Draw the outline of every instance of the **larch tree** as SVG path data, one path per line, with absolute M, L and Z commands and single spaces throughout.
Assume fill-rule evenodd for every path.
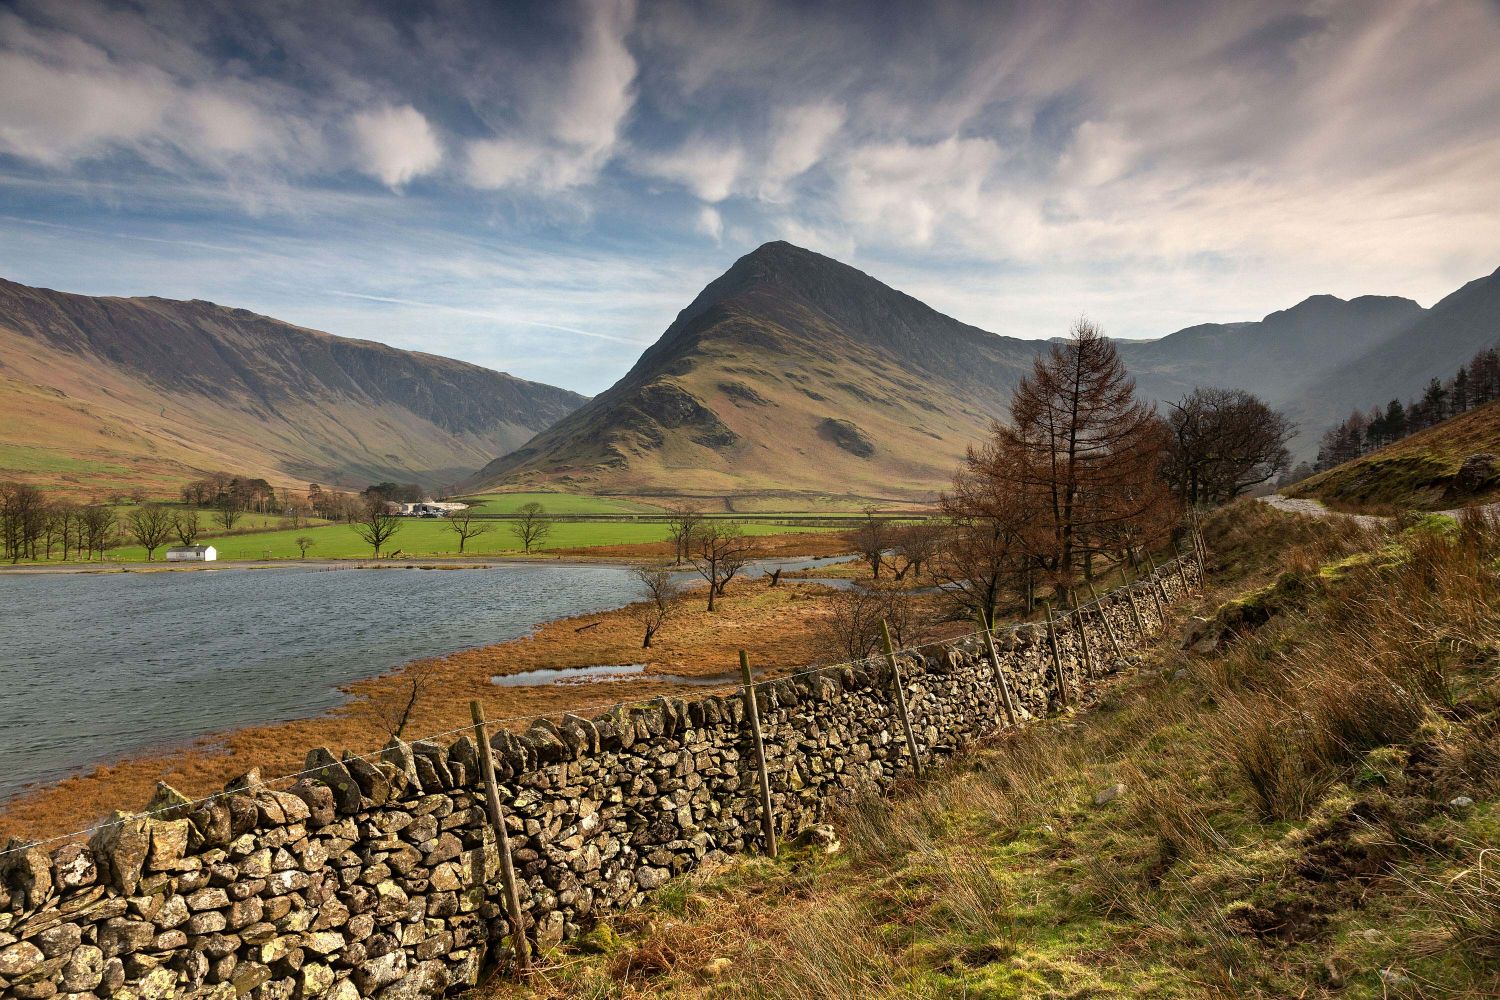
M 1173 504 L 1158 470 L 1166 441 L 1166 428 L 1151 406 L 1135 398 L 1134 385 L 1113 345 L 1092 322 L 1079 319 L 1065 342 L 1053 346 L 1018 383 L 1010 405 L 1010 424 L 997 426 L 990 473 L 1004 483 L 1024 512 L 1020 535 L 1040 566 L 1050 572 L 1054 585 L 1069 586 L 1079 570 L 1088 575 L 1094 554 L 1115 550 L 1122 537 L 1131 538 Z

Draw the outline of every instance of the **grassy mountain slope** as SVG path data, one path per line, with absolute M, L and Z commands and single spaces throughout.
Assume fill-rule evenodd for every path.
M 701 293 L 619 383 L 518 451 L 494 461 L 475 478 L 478 486 L 546 482 L 572 488 L 645 493 L 754 491 L 780 488 L 897 497 L 925 494 L 944 486 L 964 449 L 1002 410 L 1010 389 L 1035 356 L 1037 343 L 998 337 L 960 323 L 846 265 L 784 243 L 770 243 L 743 258 Z
M 447 359 L 319 333 L 248 312 L 199 301 L 87 297 L 0 281 L 0 453 L 0 478 L 20 478 L 83 491 L 156 490 L 216 468 L 259 475 L 279 483 L 319 482 L 358 485 L 385 478 L 409 479 L 435 485 L 456 481 L 497 452 L 516 447 L 584 402 L 578 394 Z
M 1283 491 L 1290 496 L 1317 499 L 1336 509 L 1377 513 L 1395 509 L 1441 510 L 1500 498 L 1500 478 L 1493 474 L 1468 481 L 1458 474 L 1466 458 L 1478 454 L 1500 455 L 1500 400 L 1471 410 L 1390 445 L 1299 482 Z M 1494 467 L 1500 473 L 1500 457 Z
M 1289 998 L 1493 997 L 1500 993 L 1500 892 L 1492 855 L 1500 834 L 1500 691 L 1493 621 L 1500 608 L 1494 530 L 1417 531 L 1385 536 L 1242 504 L 1210 519 L 1211 577 L 1201 608 L 1233 632 L 1215 650 L 1188 654 L 1163 643 L 1087 708 L 1004 734 L 892 799 L 870 801 L 829 817 L 845 849 L 831 856 L 805 846 L 667 882 L 647 908 L 595 929 L 525 986 L 491 984 L 494 998 L 674 997 L 731 1000 L 868 1000 L 872 998 Z

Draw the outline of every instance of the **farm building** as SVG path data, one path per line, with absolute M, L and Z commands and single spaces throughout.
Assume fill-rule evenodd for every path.
M 216 549 L 210 545 L 194 545 L 192 546 L 173 546 L 168 549 L 166 555 L 166 561 L 216 561 L 217 557 Z

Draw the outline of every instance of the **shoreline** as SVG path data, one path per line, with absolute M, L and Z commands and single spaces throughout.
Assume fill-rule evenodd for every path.
M 702 682 L 737 670 L 737 649 L 746 648 L 758 673 L 772 676 L 807 666 L 815 657 L 815 623 L 827 613 L 827 598 L 836 591 L 815 583 L 788 581 L 773 589 L 763 578 L 749 578 L 732 584 L 719 612 L 709 615 L 702 607 L 702 585 L 689 591 L 681 618 L 664 629 L 650 650 L 642 650 L 631 607 L 549 620 L 521 638 L 414 660 L 339 688 L 346 700 L 330 710 L 298 719 L 232 729 L 92 765 L 59 781 L 20 791 L 0 803 L 0 836 L 49 837 L 85 828 L 115 809 L 141 809 L 151 798 L 159 779 L 192 797 L 215 793 L 230 779 L 256 766 L 269 776 L 301 770 L 306 752 L 318 746 L 361 753 L 377 748 L 389 737 L 388 719 L 409 697 L 413 678 L 423 674 L 425 687 L 402 738 L 409 740 L 462 727 L 468 723 L 468 700 L 479 699 L 493 721 L 524 730 L 533 716 L 557 717 L 569 711 L 594 712 L 614 703 L 667 695 L 698 698 L 715 690 Z M 530 686 L 492 685 L 491 676 L 536 670 L 622 664 L 646 662 L 646 672 L 623 679 Z M 697 679 L 695 683 L 666 679 L 662 675 Z

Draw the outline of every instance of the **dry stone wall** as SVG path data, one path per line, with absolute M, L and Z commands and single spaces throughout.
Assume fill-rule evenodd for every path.
M 164 786 L 143 814 L 118 814 L 87 843 L 68 844 L 50 853 L 16 844 L 0 860 L 0 996 L 36 1000 L 52 997 L 160 1000 L 171 997 L 360 1000 L 414 1000 L 462 990 L 507 954 L 509 933 L 499 881 L 500 857 L 485 809 L 477 745 L 466 735 L 449 744 L 392 742 L 373 760 L 315 750 L 307 756 L 310 773 L 284 792 L 265 787 L 253 771 L 207 802 L 189 802 Z M 663 699 L 589 719 L 539 720 L 527 734 L 496 733 L 491 740 L 530 939 L 543 951 L 581 932 L 608 912 L 637 905 L 676 874 L 757 847 L 762 836 L 755 753 L 742 695 L 692 700 Z M 887 663 L 823 669 L 757 685 L 777 831 L 787 837 L 823 820 L 839 805 L 886 789 L 912 772 Z M 982 640 L 970 637 L 926 655 L 899 655 L 918 751 L 925 763 L 939 760 L 1006 724 L 1003 706 Z M 1150 587 L 1174 602 L 1185 590 L 1176 568 L 1166 568 L 1059 624 L 1057 645 L 1070 692 L 1089 685 L 1076 623 L 1082 619 L 1100 672 L 1118 668 L 1103 615 L 1127 652 L 1161 627 Z M 999 656 L 1020 715 L 1042 716 L 1060 702 L 1044 625 L 998 632 Z

